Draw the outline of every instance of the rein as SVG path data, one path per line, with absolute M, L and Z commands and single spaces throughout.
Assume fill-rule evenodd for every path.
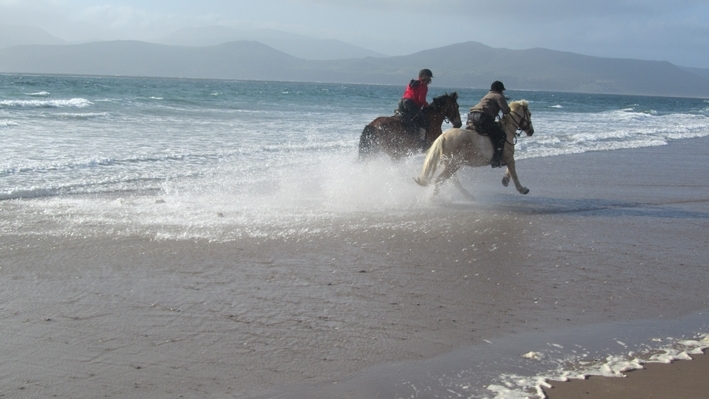
M 428 109 L 430 109 L 432 114 L 442 114 L 443 118 L 443 121 L 447 123 L 451 123 L 451 118 L 444 114 L 445 110 L 444 108 L 445 104 L 442 104 L 434 99 L 433 103 L 429 105 Z M 445 97 L 450 95 L 446 94 L 445 96 L 438 97 L 440 98 Z M 424 112 L 423 110 L 420 112 Z
M 521 136 L 521 131 L 529 127 L 529 122 L 527 116 L 527 110 L 525 109 L 524 115 L 518 121 L 515 117 L 515 114 L 511 113 L 509 115 L 514 122 L 517 126 L 514 135 L 514 142 L 512 143 L 506 140 L 508 144 L 515 146 L 517 142 L 517 138 Z M 522 123 L 526 122 L 526 124 L 523 128 Z

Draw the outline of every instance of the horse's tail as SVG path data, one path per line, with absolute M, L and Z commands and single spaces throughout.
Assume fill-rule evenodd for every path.
M 419 177 L 414 179 L 418 184 L 425 187 L 429 184 L 435 173 L 443 155 L 444 135 L 440 135 L 433 143 L 429 149 L 425 158 L 421 173 L 420 173 Z
M 361 135 L 359 145 L 359 161 L 363 161 L 370 155 L 374 152 L 373 143 L 374 142 L 375 128 L 370 125 L 365 126 Z

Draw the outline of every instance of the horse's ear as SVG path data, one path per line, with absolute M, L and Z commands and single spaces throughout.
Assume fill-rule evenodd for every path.
M 456 100 L 458 99 L 458 97 L 457 92 L 453 92 L 451 95 L 452 98 Z

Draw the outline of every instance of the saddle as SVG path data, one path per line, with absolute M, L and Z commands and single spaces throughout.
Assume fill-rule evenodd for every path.
M 488 115 L 483 113 L 477 112 L 470 112 L 468 115 L 468 119 L 466 125 L 466 129 L 474 131 L 480 135 L 485 136 L 491 136 L 491 132 L 485 128 L 485 124 L 490 123 Z
M 493 130 L 500 127 L 494 125 L 496 122 L 487 114 L 476 112 L 469 113 L 466 128 L 474 131 L 480 135 L 488 137 L 491 141 L 494 153 L 491 162 L 492 168 L 500 167 L 506 165 L 501 160 L 506 138 L 503 132 Z
M 476 127 L 475 126 L 471 124 L 467 124 L 465 128 L 467 130 L 473 131 L 474 132 L 482 136 L 489 136 L 489 134 L 485 132 L 481 131 L 481 129 Z
M 391 118 L 396 118 L 402 122 L 405 128 L 406 133 L 412 135 L 419 135 L 419 126 L 416 124 L 411 116 L 405 113 L 400 109 L 396 109 L 393 114 Z

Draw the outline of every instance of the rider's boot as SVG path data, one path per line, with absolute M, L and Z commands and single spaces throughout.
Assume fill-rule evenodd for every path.
M 491 162 L 491 167 L 494 168 L 498 168 L 504 166 L 501 160 L 501 153 L 502 153 L 501 149 L 496 149 L 494 152 Z

